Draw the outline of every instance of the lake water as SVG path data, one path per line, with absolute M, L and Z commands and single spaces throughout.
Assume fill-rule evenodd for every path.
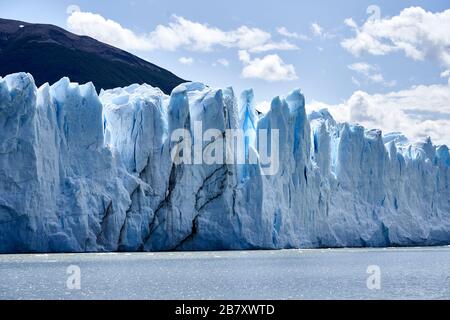
M 210 252 L 63 254 L 0 255 L 0 299 L 450 299 L 450 247 L 429 248 L 344 249 L 329 249 L 262 251 Z M 367 281 L 370 276 L 369 287 Z

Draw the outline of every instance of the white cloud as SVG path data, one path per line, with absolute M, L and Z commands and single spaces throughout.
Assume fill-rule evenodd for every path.
M 353 76 L 351 78 L 352 83 L 359 87 L 361 86 L 361 85 L 360 81 Z
M 316 22 L 312 22 L 314 23 L 311 23 L 310 28 L 311 31 L 314 36 L 319 37 L 323 39 L 332 39 L 336 37 L 336 34 L 335 34 L 331 32 L 326 32 L 323 27 Z
M 346 39 L 340 43 L 346 49 L 353 54 L 357 56 L 364 52 L 374 55 L 386 55 L 395 52 L 403 52 L 406 56 L 415 60 L 436 59 L 445 66 L 450 67 L 450 23 L 450 9 L 442 12 L 432 13 L 425 10 L 419 7 L 410 7 L 401 11 L 399 15 L 382 19 L 372 19 L 366 22 L 359 28 L 353 19 L 350 18 L 345 20 L 345 24 L 353 28 L 356 33 L 355 37 Z
M 369 64 L 364 62 L 359 62 L 347 66 L 349 69 L 364 77 L 367 82 L 375 83 L 385 85 L 383 86 L 391 87 L 396 85 L 396 81 L 386 81 L 383 76 L 379 71 L 379 67 L 374 65 Z M 354 77 L 352 77 L 352 82 L 360 86 L 361 82 Z
M 181 64 L 188 65 L 192 65 L 194 63 L 194 59 L 190 57 L 182 57 L 178 60 Z
M 323 28 L 317 23 L 315 22 L 311 24 L 311 30 L 314 35 L 318 36 L 322 36 L 323 34 Z
M 383 75 L 379 74 L 380 73 L 376 73 L 371 75 L 370 74 L 369 79 L 376 83 L 384 83 L 385 81 Z
M 349 65 L 348 66 L 349 69 L 365 75 L 369 75 L 369 73 L 375 69 L 375 67 L 367 63 L 363 62 L 358 62 L 360 63 L 356 63 Z
M 80 7 L 77 5 L 69 5 L 66 9 L 66 13 L 70 15 L 75 12 L 77 12 L 81 11 Z
M 244 50 L 240 50 L 238 53 L 239 59 L 241 61 L 245 64 L 251 63 L 250 62 L 250 56 L 248 52 Z
M 440 75 L 443 79 L 444 78 L 450 77 L 450 70 L 445 70 L 447 71 L 443 71 Z
M 255 110 L 261 113 L 265 114 L 269 112 L 271 107 L 271 103 L 269 101 L 265 100 L 262 101 L 257 103 L 256 102 Z
M 221 58 L 217 60 L 217 63 L 225 67 L 228 67 L 230 64 L 228 60 L 224 58 Z
M 272 51 L 279 50 L 298 50 L 299 48 L 295 45 L 285 40 L 283 40 L 279 42 L 269 42 L 259 46 L 254 47 L 249 49 L 249 51 L 257 53 L 260 52 Z
M 355 21 L 351 18 L 348 18 L 344 20 L 344 23 L 348 26 L 352 28 L 356 28 L 354 29 L 358 28 L 358 27 Z
M 440 144 L 450 144 L 450 85 L 418 85 L 405 90 L 393 92 L 385 94 L 369 94 L 363 91 L 356 91 L 349 99 L 338 105 L 330 105 L 315 101 L 307 105 L 308 111 L 317 110 L 323 108 L 328 108 L 337 121 L 343 122 L 358 123 L 370 129 L 375 128 L 381 129 L 386 133 L 399 131 L 405 134 L 412 140 L 423 139 L 430 136 L 435 143 Z
M 244 63 L 244 67 L 242 71 L 242 76 L 245 78 L 255 78 L 262 79 L 268 81 L 274 81 L 293 80 L 298 79 L 293 65 L 285 64 L 283 60 L 279 56 L 275 54 L 267 55 L 262 58 L 258 58 L 252 59 L 251 58 L 248 52 L 244 50 L 240 50 L 238 54 L 239 54 L 239 59 Z
M 143 34 L 137 34 L 114 21 L 106 18 L 98 14 L 77 11 L 72 13 L 67 20 L 68 28 L 75 33 L 90 36 L 99 40 L 126 50 L 166 50 L 173 51 L 182 48 L 194 51 L 200 51 L 207 52 L 218 46 L 229 48 L 245 49 L 251 52 L 259 52 L 273 50 L 288 50 L 299 49 L 294 45 L 285 40 L 280 42 L 273 41 L 271 34 L 258 28 L 253 28 L 243 25 L 234 30 L 226 31 L 201 23 L 192 21 L 176 15 L 171 16 L 171 21 L 166 25 L 157 25 L 153 31 Z
M 294 32 L 289 31 L 286 27 L 278 27 L 277 30 L 278 33 L 283 36 L 289 38 L 305 40 L 309 40 L 309 37 L 305 35 Z
M 450 70 L 445 70 L 447 71 L 444 71 L 439 75 L 443 78 L 448 78 L 448 83 L 450 86 Z
M 285 36 L 286 37 L 294 38 L 298 38 L 299 35 L 297 33 L 288 31 L 286 27 L 279 27 L 278 29 L 277 27 L 277 32 L 281 35 Z
M 75 11 L 68 17 L 67 22 L 68 28 L 75 33 L 90 36 L 98 40 L 126 50 L 150 50 L 155 49 L 157 43 L 152 43 L 149 36 L 142 35 L 142 36 L 135 35 L 131 30 L 124 28 L 118 23 L 112 20 L 103 18 L 101 15 L 85 12 Z

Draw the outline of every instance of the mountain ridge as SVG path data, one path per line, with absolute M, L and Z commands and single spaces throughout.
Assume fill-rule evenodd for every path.
M 145 83 L 159 88 L 167 94 L 178 85 L 186 81 L 167 70 L 127 52 L 96 40 L 87 36 L 80 36 L 69 32 L 59 27 L 49 24 L 37 24 L 0 18 L 0 75 L 4 76 L 8 74 L 19 72 L 27 72 L 32 74 L 38 87 L 46 82 L 55 83 L 66 75 L 73 81 L 80 83 L 93 82 L 98 92 L 102 89 L 110 89 L 137 83 L 141 84 Z

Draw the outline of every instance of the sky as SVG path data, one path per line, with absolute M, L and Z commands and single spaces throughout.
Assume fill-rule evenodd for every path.
M 100 0 L 94 1 L 76 0 L 0 1 L 0 17 L 39 23 L 55 24 L 77 34 L 87 35 L 133 53 L 172 72 L 185 79 L 202 82 L 215 87 L 233 86 L 236 93 L 248 88 L 254 89 L 257 108 L 263 111 L 269 110 L 271 98 L 300 88 L 305 95 L 308 111 L 327 107 L 337 120 L 361 124 L 370 129 L 379 128 L 385 132 L 402 131 L 412 140 L 423 139 L 430 136 L 436 144 L 450 143 L 450 0 L 402 1 L 328 0 L 306 1 L 234 1 L 218 1 Z

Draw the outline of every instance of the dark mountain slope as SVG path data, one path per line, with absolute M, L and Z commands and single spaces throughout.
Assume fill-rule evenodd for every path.
M 146 83 L 160 88 L 166 93 L 170 93 L 173 88 L 186 81 L 168 71 L 133 55 L 129 53 L 98 41 L 89 37 L 76 35 L 56 26 L 41 24 L 33 24 L 12 20 L 0 19 L 0 76 L 17 72 L 28 72 L 32 74 L 38 86 L 46 82 L 53 83 L 65 76 L 69 77 L 72 81 L 82 83 L 92 81 L 98 90 L 125 86 L 134 83 Z

